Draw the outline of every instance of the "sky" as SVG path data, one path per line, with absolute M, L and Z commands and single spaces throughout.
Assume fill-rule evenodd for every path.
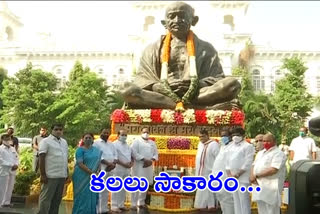
M 50 32 L 56 36 L 61 42 L 76 41 L 104 40 L 109 36 L 113 35 L 113 38 L 123 38 L 134 31 L 133 26 L 130 22 L 130 18 L 129 14 L 130 4 L 125 1 L 39 1 L 8 1 L 7 3 L 10 10 L 20 17 L 24 24 L 24 28 L 30 33 L 39 31 Z M 248 18 L 248 24 L 253 34 L 253 41 L 258 44 L 270 44 L 274 47 L 291 48 L 293 45 L 295 49 L 320 49 L 320 44 L 319 40 L 320 36 L 319 28 L 320 12 L 320 1 L 251 1 L 247 14 Z M 202 7 L 199 3 L 197 7 Z

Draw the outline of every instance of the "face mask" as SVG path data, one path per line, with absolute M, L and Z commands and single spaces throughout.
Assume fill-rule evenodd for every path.
M 230 141 L 229 138 L 230 137 L 224 136 L 222 138 L 221 136 L 220 142 L 225 145 Z
M 233 136 L 232 139 L 235 143 L 240 143 L 242 141 L 242 137 L 240 136 Z
M 299 134 L 301 137 L 305 137 L 306 135 L 306 133 L 305 132 L 301 132 L 300 130 Z
M 86 139 L 85 141 L 84 139 L 84 144 L 87 146 L 91 146 L 93 142 L 91 139 Z
M 101 134 L 100 137 L 101 139 L 107 141 L 109 136 L 104 134 Z
M 274 146 L 269 142 L 265 142 L 264 145 L 263 145 L 266 150 L 268 150 L 272 147 Z
M 142 136 L 142 138 L 147 139 L 149 138 L 149 134 L 148 133 L 144 133 L 140 136 Z
M 126 142 L 127 136 L 119 136 L 119 141 L 123 142 L 124 144 Z

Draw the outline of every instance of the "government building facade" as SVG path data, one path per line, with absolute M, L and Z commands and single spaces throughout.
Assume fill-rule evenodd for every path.
M 5 1 L 0 1 L 0 66 L 7 70 L 9 75 L 13 76 L 16 72 L 25 67 L 28 62 L 32 63 L 34 67 L 54 73 L 63 85 L 66 82 L 70 71 L 77 60 L 105 79 L 108 85 L 117 85 L 124 81 L 130 81 L 138 65 L 142 50 L 148 44 L 158 39 L 165 31 L 160 21 L 163 19 L 166 6 L 172 2 L 153 1 L 128 2 L 131 6 L 131 15 L 134 25 L 134 32 L 128 32 L 128 38 L 115 45 L 108 44 L 92 46 L 82 44 L 58 44 L 53 36 L 45 32 L 38 34 L 34 42 L 24 41 L 20 31 L 24 28 L 23 21 L 17 15 L 12 12 Z M 193 5 L 196 13 L 200 19 L 198 24 L 192 28 L 199 38 L 210 42 L 217 49 L 225 74 L 231 75 L 232 68 L 238 66 L 240 52 L 250 43 L 253 48 L 252 55 L 248 63 L 255 90 L 260 90 L 271 93 L 275 90 L 275 81 L 285 76 L 281 68 L 283 58 L 295 56 L 301 57 L 305 61 L 308 68 L 305 81 L 311 94 L 316 95 L 320 94 L 320 51 L 297 50 L 293 48 L 285 50 L 273 47 L 267 44 L 256 44 L 252 41 L 253 29 L 248 29 L 248 21 L 247 12 L 250 7 L 250 2 L 246 1 L 233 2 L 225 1 L 208 1 Z

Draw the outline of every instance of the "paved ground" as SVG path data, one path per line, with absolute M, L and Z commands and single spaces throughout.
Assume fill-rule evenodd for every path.
M 37 204 L 31 204 L 27 205 L 19 204 L 15 204 L 14 208 L 0 208 L 0 214 L 36 214 L 37 210 Z M 63 201 L 60 207 L 59 214 L 71 214 L 72 212 L 72 210 L 73 202 Z M 164 212 L 143 210 L 139 210 L 137 211 L 133 211 L 121 212 L 124 214 L 171 214 L 168 212 Z M 181 211 L 181 214 L 198 214 L 203 213 L 202 212 L 192 212 L 182 213 Z M 221 212 L 216 212 L 213 214 L 221 214 Z M 203 212 L 204 213 L 206 213 L 208 214 L 208 212 Z
M 37 210 L 37 204 L 30 204 L 26 205 L 22 204 L 15 204 L 13 208 L 0 208 L 0 214 L 36 214 Z M 73 202 L 63 201 L 60 207 L 59 214 L 71 214 L 72 210 Z M 166 212 L 155 211 L 149 210 L 139 210 L 137 211 L 132 211 L 122 212 L 122 214 L 170 214 L 172 213 Z M 210 214 L 207 212 L 200 212 L 194 211 L 196 212 L 179 212 L 179 214 Z M 211 213 L 214 214 L 221 214 L 220 210 L 218 212 L 209 212 Z M 250 214 L 259 214 L 255 211 L 251 211 L 253 212 Z M 287 214 L 284 212 L 282 212 L 282 214 Z

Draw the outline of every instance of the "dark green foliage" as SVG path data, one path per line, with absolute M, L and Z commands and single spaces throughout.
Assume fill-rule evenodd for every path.
M 15 125 L 17 134 L 24 136 L 32 136 L 37 134 L 41 125 L 48 125 L 54 116 L 47 109 L 55 100 L 55 92 L 57 85 L 57 79 L 53 74 L 39 70 L 33 70 L 31 62 L 25 68 L 16 73 L 15 77 L 6 79 L 3 83 L 3 90 L 1 96 L 4 105 L 2 113 L 3 113 L 2 118 L 4 122 L 10 125 Z
M 277 119 L 280 125 L 282 138 L 287 140 L 287 142 L 291 142 L 292 139 L 298 135 L 298 131 L 299 127 L 303 125 L 307 116 L 309 116 L 313 106 L 313 98 L 307 91 L 306 85 L 304 83 L 304 75 L 307 69 L 308 68 L 304 66 L 304 62 L 298 58 L 294 57 L 289 59 L 284 59 L 282 69 L 288 72 L 283 79 L 279 80 L 276 84 L 275 92 L 272 98 L 272 101 L 275 107 L 277 114 Z
M 24 171 L 26 172 L 21 172 L 17 174 L 13 192 L 14 194 L 24 196 L 28 196 L 30 193 L 30 188 L 33 182 L 36 178 L 36 173 L 32 171 Z

